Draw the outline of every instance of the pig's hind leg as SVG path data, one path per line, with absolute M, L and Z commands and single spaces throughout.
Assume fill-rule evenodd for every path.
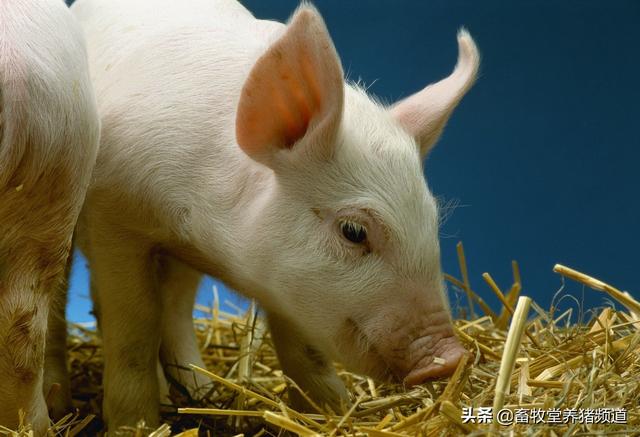
M 45 360 L 43 392 L 46 397 L 51 417 L 55 420 L 61 418 L 72 410 L 72 406 L 69 374 L 67 366 L 68 357 L 67 346 L 67 324 L 65 314 L 67 299 L 67 289 L 70 270 L 73 257 L 70 253 L 67 264 L 64 280 L 60 283 L 58 291 L 52 299 L 48 320 L 47 336 L 45 352 Z M 54 389 L 54 384 L 57 384 L 57 389 Z
M 70 237 L 73 226 L 73 217 L 64 214 L 68 207 L 66 202 L 52 203 L 32 201 L 43 191 L 41 186 L 33 185 L 17 191 L 11 187 L 0 189 L 0 223 L 7 226 L 0 236 L 0 346 L 0 425 L 14 429 L 18 426 L 18 410 L 24 410 L 27 414 L 25 421 L 33 426 L 36 435 L 44 435 L 49 423 L 43 391 L 43 374 L 48 318 L 50 303 L 56 299 L 63 276 L 70 245 Z M 62 192 L 56 193 L 64 199 Z
M 189 368 L 189 363 L 205 368 L 196 338 L 193 321 L 193 312 L 196 294 L 202 277 L 201 273 L 180 261 L 168 255 L 164 255 L 159 262 L 160 268 L 159 282 L 162 304 L 161 341 L 160 357 L 166 373 L 171 381 L 187 391 L 190 397 L 197 400 L 206 394 L 212 385 L 210 380 L 203 375 Z
M 328 407 L 336 413 L 344 412 L 348 406 L 350 402 L 345 386 L 337 374 L 331 362 L 319 351 L 301 337 L 297 328 L 287 320 L 272 313 L 268 313 L 268 321 L 272 338 L 280 363 L 285 374 L 295 381 L 295 382 L 315 404 L 322 408 Z M 305 411 L 313 411 L 312 407 L 296 388 L 291 388 L 289 392 L 290 400 L 295 408 Z
M 0 354 L 0 425 L 14 430 L 18 428 L 19 420 L 19 410 L 26 412 L 25 422 L 32 425 L 36 435 L 44 435 L 49 423 L 46 406 L 42 392 L 43 366 L 48 307 L 53 287 L 39 285 L 42 277 L 37 266 L 37 256 L 29 257 L 33 263 L 30 267 L 27 260 L 16 260 L 22 271 L 10 272 L 4 263 L 9 257 L 0 237 L 0 343 L 2 347 Z

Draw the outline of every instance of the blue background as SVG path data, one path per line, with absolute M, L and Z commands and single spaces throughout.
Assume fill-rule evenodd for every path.
M 325 18 L 349 78 L 371 84 L 370 91 L 390 103 L 450 74 L 457 56 L 455 36 L 459 26 L 467 26 L 483 55 L 480 79 L 456 111 L 438 145 L 425 164 L 430 188 L 442 199 L 459 203 L 441 230 L 444 271 L 459 276 L 454 245 L 461 239 L 465 244 L 472 285 L 496 309 L 499 305 L 479 275 L 488 270 L 504 290 L 511 284 L 510 260 L 520 261 L 525 292 L 546 308 L 562 282 L 551 270 L 558 261 L 634 293 L 640 290 L 637 268 L 640 215 L 638 203 L 640 147 L 639 111 L 640 93 L 640 1 L 549 0 L 545 1 L 442 0 L 434 1 L 325 1 L 315 2 Z M 87 274 L 82 261 L 75 263 L 71 287 L 70 320 L 88 321 Z M 243 2 L 257 17 L 286 20 L 298 1 L 247 0 Z M 591 307 L 604 304 L 605 295 L 568 282 L 564 289 Z M 202 302 L 211 302 L 211 280 L 204 282 Z

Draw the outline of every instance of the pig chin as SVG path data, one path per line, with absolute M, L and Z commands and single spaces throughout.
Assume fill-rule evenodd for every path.
M 348 317 L 342 325 L 338 332 L 335 343 L 340 357 L 339 359 L 349 370 L 368 375 L 380 381 L 397 381 L 399 380 L 385 359 L 379 352 L 375 344 L 372 343 L 356 321 Z
M 346 366 L 352 370 L 366 374 L 380 381 L 401 382 L 409 386 L 420 384 L 427 380 L 451 375 L 455 370 L 460 360 L 467 352 L 455 336 L 447 314 L 434 317 L 432 325 L 419 331 L 411 330 L 404 326 L 394 332 L 384 336 L 377 334 L 368 336 L 365 329 L 353 319 L 347 319 L 342 325 L 336 344 Z M 408 334 L 411 332 L 419 332 L 415 336 Z

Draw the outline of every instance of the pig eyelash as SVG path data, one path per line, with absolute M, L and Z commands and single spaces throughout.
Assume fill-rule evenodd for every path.
M 340 230 L 344 238 L 352 243 L 357 244 L 365 244 L 367 241 L 367 231 L 366 227 L 357 222 L 349 220 L 341 220 L 339 223 Z

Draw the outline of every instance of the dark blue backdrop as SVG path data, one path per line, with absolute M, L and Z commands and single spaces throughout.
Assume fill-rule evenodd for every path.
M 314 2 L 323 14 L 349 76 L 372 84 L 369 91 L 391 102 L 449 74 L 456 60 L 456 30 L 464 24 L 475 38 L 483 56 L 480 78 L 454 115 L 438 145 L 425 164 L 431 189 L 445 200 L 460 203 L 441 230 L 444 270 L 458 276 L 455 243 L 464 240 L 473 288 L 497 308 L 497 302 L 479 275 L 489 270 L 501 287 L 507 288 L 511 281 L 510 260 L 520 261 L 525 292 L 547 308 L 562 282 L 551 270 L 555 262 L 566 264 L 634 293 L 640 291 L 640 277 L 636 272 L 637 247 L 640 234 L 640 208 L 637 201 L 640 182 L 637 170 L 640 159 L 640 132 L 638 125 L 640 94 L 640 2 L 634 0 L 508 1 L 482 0 L 397 1 L 318 0 Z M 244 4 L 259 17 L 286 20 L 298 3 L 294 0 L 243 0 Z M 76 296 L 87 293 L 82 268 L 75 268 L 70 319 L 84 320 L 87 303 Z M 591 306 L 602 305 L 605 295 L 569 282 L 564 289 Z

